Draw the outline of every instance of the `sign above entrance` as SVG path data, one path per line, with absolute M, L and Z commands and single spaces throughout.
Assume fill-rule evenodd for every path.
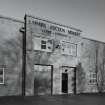
M 69 35 L 80 36 L 81 32 L 82 31 L 75 28 L 70 27 L 59 24 L 46 20 L 38 18 L 33 17 L 31 16 L 27 16 L 26 23 L 29 27 L 30 26 L 32 33 L 40 33 L 49 35 L 53 34 L 57 34 L 58 32 L 58 34 Z

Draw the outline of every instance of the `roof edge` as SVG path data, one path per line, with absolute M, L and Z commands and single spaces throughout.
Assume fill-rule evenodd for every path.
M 0 18 L 2 18 L 10 20 L 17 22 L 24 23 L 24 21 L 18 19 L 13 17 L 4 16 L 0 14 Z
M 103 41 L 101 41 L 89 38 L 85 37 L 82 36 L 83 39 L 86 39 L 92 41 L 101 43 L 105 44 L 105 42 Z
M 25 16 L 27 16 L 32 17 L 32 18 L 41 20 L 52 23 L 53 24 L 54 24 L 65 27 L 72 29 L 77 31 L 82 32 L 82 30 L 72 27 L 73 26 L 64 25 L 60 23 L 53 21 L 48 20 L 50 19 L 46 19 L 41 17 L 41 18 L 37 16 L 34 16 L 29 14 L 25 14 Z

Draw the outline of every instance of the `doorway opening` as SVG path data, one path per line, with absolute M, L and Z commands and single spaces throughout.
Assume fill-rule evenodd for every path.
M 62 83 L 61 87 L 62 85 L 62 91 L 61 89 L 62 93 L 63 94 L 76 94 L 76 67 L 74 67 L 62 66 Z
M 64 93 L 68 93 L 68 73 L 62 73 L 62 92 Z
M 51 65 L 47 65 L 37 64 L 35 65 L 34 66 L 34 95 L 52 95 L 52 89 L 53 85 L 52 87 L 53 83 L 52 85 L 53 81 L 52 83 L 53 71 L 53 66 Z

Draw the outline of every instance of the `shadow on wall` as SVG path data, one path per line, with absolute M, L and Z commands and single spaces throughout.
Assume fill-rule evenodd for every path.
M 85 79 L 85 77 L 86 75 L 81 63 L 79 62 L 77 66 L 77 74 L 76 72 L 77 80 L 77 92 L 80 93 L 84 92 L 85 88 L 86 77 Z

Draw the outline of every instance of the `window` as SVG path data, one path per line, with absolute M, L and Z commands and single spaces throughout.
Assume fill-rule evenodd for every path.
M 41 41 L 41 49 L 46 49 L 46 41 L 42 40 Z
M 34 51 L 35 50 L 41 51 L 52 52 L 53 48 L 53 41 L 52 40 L 48 38 L 38 37 L 34 37 L 33 44 Z
M 0 84 L 4 84 L 4 67 L 0 67 Z
M 61 41 L 61 52 L 62 54 L 76 56 L 77 54 L 77 45 L 76 44 L 64 41 Z
M 96 73 L 91 71 L 90 72 L 90 77 L 89 75 L 90 80 L 89 78 L 89 84 L 96 84 Z

